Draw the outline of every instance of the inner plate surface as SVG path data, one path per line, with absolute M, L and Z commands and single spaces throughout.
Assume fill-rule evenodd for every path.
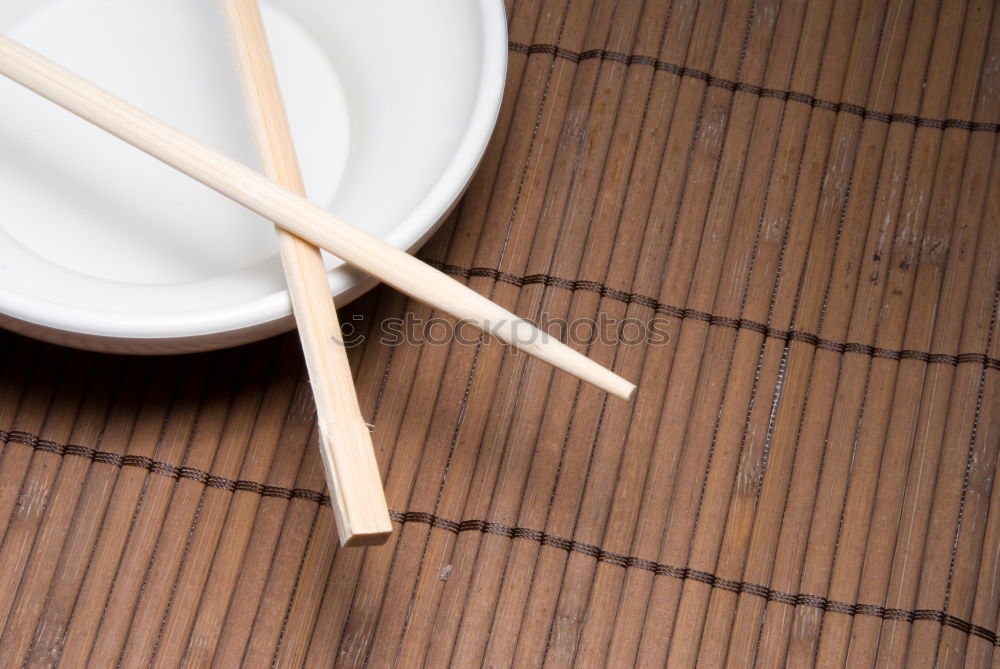
M 288 326 L 289 305 L 271 224 L 4 78 L 0 81 L 0 310 L 36 336 L 92 348 L 134 350 L 149 352 L 202 349 L 251 339 Z M 505 44 L 502 7 L 493 0 L 375 1 L 273 0 L 261 3 L 309 198 L 363 229 L 405 249 L 426 239 L 468 181 L 492 128 L 502 87 Z M 0 8 L 0 31 L 218 150 L 256 168 L 257 163 L 221 10 L 210 0 L 139 2 L 132 0 L 7 0 Z M 341 302 L 373 284 L 327 255 L 332 292 Z

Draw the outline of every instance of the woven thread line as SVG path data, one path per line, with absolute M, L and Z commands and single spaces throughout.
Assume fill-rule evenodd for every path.
M 711 325 L 752 331 L 774 339 L 807 343 L 820 349 L 842 353 L 855 353 L 877 358 L 896 360 L 912 359 L 931 364 L 945 364 L 953 366 L 966 363 L 980 364 L 988 368 L 1000 370 L 1000 359 L 993 358 L 984 353 L 964 353 L 955 355 L 912 350 L 892 350 L 861 343 L 839 342 L 822 338 L 813 333 L 796 330 L 781 330 L 753 320 L 724 317 L 701 311 L 664 304 L 651 297 L 615 289 L 594 281 L 566 279 L 545 274 L 535 274 L 520 276 L 485 267 L 466 268 L 433 260 L 424 261 L 445 273 L 466 278 L 483 277 L 519 287 L 540 284 L 549 287 L 557 287 L 572 291 L 586 291 L 629 304 L 637 304 L 676 318 L 699 320 Z
M 535 529 L 510 526 L 478 519 L 455 521 L 425 512 L 390 510 L 390 517 L 399 524 L 418 523 L 453 533 L 476 532 L 533 541 L 542 545 L 590 556 L 601 562 L 625 568 L 634 568 L 677 579 L 694 581 L 737 594 L 745 593 L 791 606 L 805 606 L 848 615 L 862 615 L 903 622 L 932 621 L 981 638 L 995 646 L 1000 646 L 1000 637 L 992 630 L 938 610 L 919 609 L 913 610 L 897 609 L 868 604 L 854 604 L 832 600 L 817 595 L 797 594 L 775 590 L 763 585 L 723 578 L 709 572 L 659 563 L 604 550 L 597 546 L 546 533 Z M 255 481 L 237 480 L 212 475 L 199 469 L 176 466 L 144 456 L 119 454 L 101 451 L 79 445 L 58 443 L 27 432 L 0 430 L 0 442 L 24 445 L 38 451 L 64 456 L 70 455 L 117 467 L 137 467 L 158 475 L 176 479 L 189 479 L 210 487 L 232 492 L 241 491 L 285 499 L 300 499 L 329 506 L 330 496 L 314 490 L 265 485 Z
M 748 83 L 721 78 L 704 71 L 662 61 L 653 57 L 598 49 L 576 52 L 550 44 L 525 44 L 511 41 L 508 45 L 510 51 L 526 55 L 543 54 L 561 58 L 576 63 L 594 59 L 621 63 L 627 66 L 644 65 L 682 77 L 694 78 L 703 81 L 709 86 L 722 88 L 734 92 L 744 92 L 760 97 L 799 102 L 812 107 L 837 113 L 842 112 L 858 116 L 863 119 L 887 123 L 905 123 L 920 127 L 929 127 L 943 130 L 951 128 L 972 131 L 1000 133 L 1000 123 L 978 122 L 961 119 L 932 119 L 909 114 L 881 112 L 868 109 L 856 104 L 826 100 L 801 92 L 763 87 Z

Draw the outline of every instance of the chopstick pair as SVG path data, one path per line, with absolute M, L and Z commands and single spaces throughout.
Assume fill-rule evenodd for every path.
M 332 343 L 341 336 L 318 252 L 301 239 L 328 251 L 413 298 L 471 324 L 528 353 L 626 400 L 632 396 L 634 385 L 479 294 L 415 258 L 355 228 L 312 203 L 288 187 L 301 188 L 301 182 L 255 0 L 224 0 L 263 168 L 280 183 L 218 153 L 6 37 L 0 36 L 0 73 L 272 221 L 285 231 L 279 242 L 309 372 L 316 396 L 321 448 L 342 545 L 381 543 L 391 530 L 370 435 L 361 418 L 343 346 Z

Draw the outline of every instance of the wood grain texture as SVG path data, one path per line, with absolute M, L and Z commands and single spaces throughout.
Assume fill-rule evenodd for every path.
M 383 546 L 339 550 L 304 363 L 292 335 L 224 352 L 159 359 L 82 354 L 0 332 L 0 615 L 0 657 L 5 665 L 158 664 L 162 666 L 782 666 L 1000 666 L 1000 485 L 1000 332 L 1000 10 L 983 1 L 643 2 L 527 0 L 507 3 L 511 42 L 506 97 L 486 159 L 463 200 L 420 256 L 506 309 L 543 323 L 631 322 L 665 335 L 654 340 L 596 337 L 578 345 L 591 358 L 640 381 L 634 402 L 623 403 L 487 338 L 432 344 L 448 317 L 385 286 L 340 309 L 358 334 L 347 352 L 363 418 L 371 424 L 394 532 Z M 393 342 L 393 318 L 412 324 L 411 337 Z

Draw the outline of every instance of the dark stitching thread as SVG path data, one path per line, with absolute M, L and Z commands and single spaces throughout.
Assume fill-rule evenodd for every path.
M 947 607 L 951 600 L 953 580 L 955 569 L 962 523 L 965 513 L 965 507 L 969 489 L 969 484 L 978 444 L 979 423 L 981 416 L 987 372 L 985 368 L 980 373 L 975 408 L 967 452 L 967 456 L 962 488 L 962 494 L 956 520 L 948 571 L 947 583 L 943 605 Z M 1000 277 L 998 279 L 994 296 L 986 344 L 987 350 L 991 348 L 995 336 L 1000 304 Z M 941 638 L 941 634 L 939 630 L 935 654 L 935 662 L 939 653 Z
M 528 528 L 514 527 L 483 520 L 454 521 L 423 512 L 406 512 L 390 511 L 391 520 L 401 523 L 416 522 L 457 534 L 461 532 L 474 531 L 502 536 L 512 539 L 526 539 L 548 546 L 591 556 L 598 561 L 626 568 L 639 568 L 653 573 L 683 580 L 692 580 L 737 594 L 746 593 L 792 606 L 806 606 L 848 615 L 863 615 L 907 622 L 919 620 L 931 620 L 981 638 L 996 646 L 1000 645 L 997 634 L 991 630 L 937 610 L 908 610 L 887 608 L 875 605 L 845 603 L 814 595 L 789 593 L 775 590 L 762 585 L 718 577 L 710 572 L 658 563 L 640 558 L 606 551 L 594 545 L 575 541 Z
M 589 450 L 584 478 L 584 488 L 589 484 L 594 459 L 604 425 L 607 406 L 607 397 L 601 399 L 600 411 Z M 649 77 L 643 98 L 642 111 L 635 133 L 637 140 L 645 136 L 650 118 L 650 111 L 655 92 L 655 77 Z M 556 472 L 545 517 L 546 524 L 550 516 L 562 473 L 565 455 L 569 438 L 568 429 L 561 448 L 560 459 Z M 615 217 L 615 237 L 622 228 L 626 212 L 630 207 L 631 195 L 628 186 L 624 191 L 614 196 L 619 199 L 618 213 Z M 627 157 L 628 166 L 622 180 L 626 185 L 631 181 L 642 152 L 638 144 L 629 147 L 623 158 Z M 658 43 L 657 52 L 661 52 L 668 36 L 674 9 L 674 0 L 670 0 L 662 26 Z M 666 130 L 663 143 L 659 151 L 661 157 L 667 146 L 666 140 L 674 127 L 675 113 L 678 102 L 675 98 L 671 111 L 664 116 Z M 543 662 L 548 660 L 554 636 L 559 636 L 554 627 L 558 620 L 554 617 L 550 620 L 546 634 L 546 641 L 542 656 Z M 600 83 L 604 74 L 602 66 L 593 81 L 588 110 L 588 115 L 594 108 Z M 582 628 L 577 630 L 575 640 L 571 642 L 573 651 L 569 658 L 571 665 L 575 665 L 582 645 L 580 636 L 583 632 Z M 620 89 L 623 99 L 615 109 L 611 127 L 617 128 L 627 88 L 627 84 L 623 79 Z M 707 94 L 701 96 L 694 137 L 699 136 Z M 569 425 L 574 423 L 581 390 L 581 384 L 576 384 Z M 689 148 L 683 170 L 686 177 L 690 171 L 691 157 L 696 148 L 694 140 Z M 571 533 L 575 533 L 583 508 L 583 502 L 585 498 L 581 497 L 573 521 Z M 623 453 L 618 455 L 616 467 L 616 480 L 618 480 L 622 468 L 626 459 Z M 603 275 L 606 281 L 610 272 L 614 254 L 609 254 L 605 264 Z M 593 220 L 601 205 L 596 200 L 590 204 L 590 219 Z M 605 159 L 614 154 L 612 145 L 614 134 L 608 140 L 608 144 L 604 151 Z M 559 591 L 561 592 L 570 573 L 568 567 L 560 578 Z M 622 351 L 614 350 L 610 368 L 614 368 L 618 361 Z M 552 249 L 547 266 L 550 270 L 556 259 L 556 247 Z M 672 249 L 676 226 L 672 226 L 667 249 Z M 636 23 L 632 33 L 631 40 L 633 44 L 640 39 Z M 599 177 L 602 190 L 607 176 L 607 164 Z M 559 225 L 564 226 L 567 216 L 566 208 L 570 204 L 566 201 Z M 510 565 L 511 552 L 507 551 L 504 562 L 504 570 Z M 612 509 L 608 508 L 605 512 L 605 528 L 611 517 Z M 530 588 L 533 589 L 538 570 L 533 568 Z M 662 164 L 656 170 L 656 181 L 659 182 L 663 172 Z M 717 160 L 713 175 L 713 186 L 718 175 L 718 166 L 721 161 Z M 539 300 L 537 314 L 544 310 L 545 300 Z M 588 609 L 594 593 L 592 588 L 586 600 Z M 641 253 L 637 253 L 633 259 L 636 265 L 641 262 Z M 577 262 L 578 270 L 586 260 L 583 254 Z M 648 210 L 652 205 L 652 198 L 648 204 L 640 204 L 640 208 Z M 519 505 L 523 505 L 526 491 L 522 490 Z M 575 187 L 576 177 L 575 170 L 570 188 Z M 648 351 L 642 351 L 640 358 L 645 361 Z M 592 348 L 588 344 L 584 352 L 588 354 Z M 522 380 L 527 368 L 522 366 Z M 553 380 L 550 376 L 549 388 L 552 388 Z M 728 7 L 728 0 L 724 0 L 724 7 Z M 631 434 L 631 423 L 626 432 Z M 586 236 L 589 242 L 590 234 L 589 230 Z M 477 558 L 480 550 L 477 546 L 476 554 Z M 653 143 L 653 153 L 657 152 Z M 681 206 L 679 199 L 677 207 Z
M 733 118 L 738 114 L 739 101 L 731 94 L 726 101 L 717 103 L 719 133 L 726 139 L 715 147 L 711 147 L 712 141 L 706 139 L 707 131 L 703 129 L 707 109 L 711 116 L 713 93 L 707 89 L 701 93 L 701 101 L 684 179 L 685 187 L 693 175 L 694 156 L 699 149 L 706 150 L 711 167 L 711 181 L 708 188 L 709 200 L 702 205 L 704 209 L 700 216 L 712 217 L 718 203 L 717 194 L 725 190 L 725 181 L 720 188 L 719 176 L 725 162 L 733 132 L 739 137 L 739 118 Z M 713 423 L 711 439 L 702 463 L 695 468 L 700 472 L 691 477 L 700 480 L 693 524 L 676 538 L 671 538 L 674 528 L 671 522 L 663 522 L 659 530 L 659 545 L 666 541 L 681 543 L 686 534 L 687 540 L 681 559 L 690 560 L 696 548 L 706 490 L 710 484 L 715 462 L 719 428 L 723 415 L 729 386 L 720 387 L 717 397 L 711 400 L 711 404 L 718 407 Z M 770 33 L 767 50 L 760 50 L 769 56 L 774 37 L 776 17 L 769 27 L 764 27 L 766 20 L 758 23 L 756 2 L 750 4 L 743 29 L 743 39 L 736 70 L 737 75 L 743 74 L 751 36 L 758 32 Z M 752 153 L 754 133 L 748 129 L 743 141 L 744 155 L 739 164 L 739 170 L 735 177 L 734 193 L 741 193 L 746 183 L 748 155 Z M 741 281 L 741 312 L 745 305 L 746 293 L 750 287 L 756 263 L 759 235 L 764 222 L 762 215 L 755 229 L 752 251 L 753 258 L 749 261 L 749 270 Z M 672 639 L 678 628 L 682 605 L 682 594 L 678 591 L 668 598 L 668 609 L 674 620 L 666 631 Z M 719 233 L 724 240 L 723 245 L 728 251 L 729 247 L 739 236 L 739 227 L 730 220 L 730 224 L 720 226 Z M 724 379 L 728 378 L 732 368 L 737 342 L 735 336 L 727 347 L 720 341 L 719 348 L 729 350 Z M 695 355 L 703 361 L 715 353 L 710 343 L 703 340 L 700 344 L 700 349 Z M 655 477 L 650 477 L 648 470 L 643 479 L 642 499 L 646 498 L 648 489 L 655 488 Z M 678 480 L 684 472 L 684 461 L 678 461 L 671 469 L 670 480 Z M 674 224 L 678 227 L 682 226 L 682 214 L 687 196 L 681 194 Z M 728 19 L 722 19 L 715 31 L 715 41 L 720 41 L 727 32 Z M 683 432 L 685 441 L 690 434 L 690 421 L 697 410 L 689 402 L 688 407 L 688 419 Z M 643 617 L 648 615 L 653 604 L 654 596 L 650 591 L 645 598 Z M 679 493 L 680 484 L 674 486 L 667 503 L 672 505 L 684 493 Z M 725 282 L 721 277 L 723 268 L 720 264 L 715 276 L 720 292 Z M 674 383 L 674 361 L 677 355 L 675 351 L 671 365 L 668 386 Z M 704 234 L 698 244 L 697 258 L 707 245 Z M 689 389 L 693 393 L 702 386 L 700 377 Z M 721 17 L 725 17 L 731 7 L 728 2 L 722 6 Z M 674 654 L 671 642 L 666 650 L 668 663 Z M 731 212 L 735 213 L 739 205 L 738 198 L 733 197 Z M 699 639 L 698 647 L 705 628 L 705 620 L 697 631 Z M 660 441 L 662 423 L 657 426 L 655 440 Z M 666 413 L 669 405 L 665 398 L 660 409 Z M 656 447 L 650 451 L 648 462 L 656 457 Z M 720 61 L 717 53 L 712 61 L 713 65 Z M 782 106 L 781 113 L 782 120 L 786 109 Z M 705 219 L 705 228 L 712 227 Z M 725 354 L 719 350 L 718 354 L 721 358 Z M 767 177 L 770 184 L 770 170 Z
M 153 643 L 151 657 L 153 661 L 159 661 L 158 655 L 169 620 L 172 614 L 180 578 L 189 564 L 189 554 L 202 512 L 206 494 L 204 489 L 199 496 L 181 555 L 181 559 L 170 587 L 169 594 Z M 269 361 L 266 366 L 259 366 L 263 374 L 260 378 L 269 384 L 274 381 L 281 363 L 281 356 L 289 347 L 288 338 L 284 338 L 279 346 L 278 341 L 268 343 Z M 262 390 L 247 395 L 252 398 L 253 416 L 251 427 L 257 426 L 267 394 Z M 236 406 L 247 399 L 236 393 L 231 397 L 225 416 L 225 430 L 234 422 Z M 225 480 L 220 477 L 206 474 L 204 478 L 204 486 L 218 488 L 218 483 Z M 237 383 L 246 384 L 248 380 L 256 377 L 248 370 L 243 370 L 241 380 Z M 198 606 L 201 604 L 205 588 L 203 587 L 198 597 Z M 289 409 L 286 405 L 286 417 Z
M 108 464 L 119 468 L 126 467 L 137 467 L 158 475 L 176 479 L 190 479 L 208 486 L 232 492 L 237 490 L 255 493 L 265 497 L 277 497 L 285 499 L 303 499 L 320 504 L 329 504 L 329 496 L 316 491 L 298 488 L 292 489 L 276 486 L 271 486 L 252 481 L 230 479 L 213 475 L 195 468 L 173 465 L 144 456 L 132 455 L 121 455 L 116 453 L 100 451 L 74 444 L 64 444 L 40 438 L 36 435 L 21 431 L 12 431 L 0 430 L 0 442 L 20 444 L 38 451 L 61 455 L 68 455 L 85 458 L 97 463 Z
M 817 326 L 818 330 L 822 331 L 828 312 L 836 304 L 837 290 L 834 286 L 839 260 L 847 257 L 850 266 L 850 258 L 857 253 L 849 247 L 842 248 L 852 204 L 851 197 L 854 191 L 856 171 L 860 169 L 860 176 L 864 176 L 865 163 L 862 151 L 858 150 L 863 141 L 865 130 L 862 123 L 854 132 L 854 151 L 844 151 L 850 154 L 850 167 L 843 172 L 847 175 L 846 187 L 841 192 L 837 230 Z M 811 503 L 813 507 L 805 527 L 806 535 L 811 538 L 816 522 L 815 508 L 819 499 L 819 492 L 827 478 L 828 465 L 836 471 L 837 462 L 830 463 L 825 454 L 819 461 L 819 466 L 814 475 L 814 484 L 817 489 Z M 799 458 L 799 444 L 802 437 L 808 415 L 812 413 L 814 405 L 811 400 L 812 395 L 807 389 L 797 433 L 792 464 L 792 472 L 798 470 L 801 462 Z M 878 175 L 868 207 L 870 217 L 877 208 L 879 193 L 884 189 L 881 177 L 887 143 L 883 140 L 881 153 L 872 173 Z M 867 364 L 861 404 L 855 417 L 855 439 L 862 428 L 874 364 Z M 844 498 L 838 518 L 836 536 L 833 553 L 834 561 L 838 558 L 844 517 L 847 507 L 853 476 L 849 476 L 843 491 Z M 876 53 L 882 52 L 886 26 L 889 22 L 891 11 L 885 7 L 880 14 L 878 34 L 875 44 Z M 824 180 L 837 172 L 836 161 L 842 154 L 839 148 L 835 151 L 826 153 L 824 172 Z M 792 481 L 789 477 L 783 504 L 781 523 L 795 512 L 788 509 Z M 847 289 L 852 305 L 857 298 L 861 278 L 859 266 L 852 288 Z M 905 178 L 909 179 L 912 150 L 915 139 L 911 133 L 910 149 L 905 166 Z M 818 646 L 810 638 L 806 655 L 816 661 Z M 849 138 L 850 133 L 835 128 L 831 140 L 835 142 L 841 137 Z M 816 640 L 823 635 L 826 624 L 825 617 L 820 619 L 815 635 Z M 756 652 L 759 654 L 764 637 L 765 625 L 761 625 L 758 635 Z M 826 190 L 825 184 L 820 190 L 820 198 L 816 205 L 817 216 L 823 210 L 823 195 Z M 898 219 L 887 217 L 883 229 L 895 228 Z M 822 439 L 830 439 L 831 427 L 829 422 L 821 430 Z M 876 320 L 873 338 L 877 340 L 880 330 L 882 312 Z M 843 90 L 849 89 L 852 80 L 848 69 L 842 85 Z M 871 226 L 861 235 L 867 240 L 879 226 Z M 816 367 L 810 367 L 807 388 L 811 388 Z M 884 299 L 885 285 L 888 280 L 878 286 L 880 299 Z M 831 571 L 825 580 L 825 588 L 829 588 L 834 575 Z M 801 568 L 794 587 L 799 587 L 804 576 Z M 836 374 L 836 388 L 840 388 L 842 368 Z M 785 646 L 786 661 L 792 650 Z M 850 469 L 853 475 L 853 462 L 856 451 L 850 457 L 852 465 Z M 799 620 L 801 611 L 797 611 L 792 620 Z M 861 18 L 862 12 L 859 6 L 856 21 Z M 872 63 L 872 76 L 876 75 L 876 66 Z M 808 556 L 804 550 L 802 556 L 803 564 Z M 799 290 L 806 284 L 800 281 Z M 846 166 L 847 161 L 843 160 L 842 165 Z M 834 186 L 834 192 L 841 189 Z M 872 97 L 870 92 L 867 99 Z
M 302 574 L 316 535 L 319 513 L 314 513 L 309 532 L 305 542 L 294 582 L 283 617 L 277 641 L 274 650 L 270 667 L 273 669 L 279 665 L 279 659 L 283 650 L 283 643 L 287 634 L 288 626 L 302 581 Z M 250 651 L 251 645 L 247 644 L 244 650 L 241 665 L 247 665 L 247 656 Z
M 401 524 L 419 523 L 456 534 L 471 531 L 502 536 L 512 539 L 527 539 L 547 546 L 590 556 L 598 561 L 625 568 L 638 568 L 659 575 L 700 582 L 715 588 L 738 594 L 745 593 L 792 606 L 805 606 L 853 616 L 862 615 L 903 622 L 932 621 L 983 639 L 995 646 L 1000 646 L 1000 638 L 994 631 L 938 610 L 911 610 L 888 608 L 875 605 L 841 602 L 814 595 L 783 592 L 762 585 L 718 577 L 710 572 L 658 563 L 653 561 L 603 550 L 597 546 L 568 539 L 529 528 L 515 527 L 479 519 L 456 521 L 425 512 L 389 510 L 391 519 Z M 317 491 L 298 488 L 292 489 L 243 480 L 234 480 L 211 475 L 203 471 L 187 467 L 180 467 L 141 456 L 131 456 L 99 451 L 82 446 L 53 442 L 25 432 L 0 430 L 0 442 L 24 445 L 40 451 L 62 456 L 71 455 L 119 467 L 134 466 L 159 475 L 177 479 L 186 478 L 232 492 L 238 490 L 285 499 L 300 499 L 329 506 L 330 496 Z
M 942 130 L 951 128 L 969 131 L 1000 133 L 1000 123 L 978 122 L 961 119 L 931 119 L 910 114 L 879 112 L 852 103 L 829 101 L 800 92 L 768 88 L 744 82 L 728 80 L 700 70 L 662 61 L 653 57 L 596 49 L 576 52 L 549 44 L 536 44 L 528 45 L 510 41 L 508 47 L 510 51 L 526 55 L 545 54 L 578 63 L 594 59 L 621 63 L 627 66 L 642 65 L 682 77 L 689 77 L 703 81 L 709 86 L 718 87 L 734 92 L 748 93 L 760 97 L 799 102 L 811 107 L 839 113 L 843 112 L 858 116 L 863 119 L 887 123 L 905 123 L 920 127 L 929 127 Z
M 531 161 L 536 152 L 536 144 L 541 130 L 544 145 L 544 130 L 542 123 L 549 100 L 556 65 L 554 61 L 547 65 L 538 106 L 521 169 L 499 251 L 499 257 L 502 261 L 506 254 L 522 203 L 522 195 L 525 185 L 529 181 Z M 435 504 L 435 512 L 443 492 L 448 471 L 458 435 L 464 421 L 464 413 L 473 382 L 473 376 L 478 367 L 478 363 L 484 339 L 481 335 L 476 342 L 469 374 L 467 380 L 464 394 L 449 449 L 448 460 L 442 477 Z M 556 36 L 556 44 L 562 39 L 570 12 L 570 2 L 563 7 Z M 418 570 L 423 570 L 430 539 L 429 532 L 423 546 Z M 466 614 L 467 597 L 462 606 L 459 616 L 460 625 Z M 555 170 L 550 170 L 545 178 L 546 190 L 551 181 Z M 494 198 L 496 185 L 494 183 L 487 201 L 487 208 Z M 390 572 L 394 566 L 399 546 L 398 543 L 390 565 Z M 506 143 L 500 157 L 505 158 L 510 147 Z M 396 650 L 396 659 L 398 660 L 402 642 L 402 635 Z M 413 588 L 410 601 L 411 607 L 416 596 L 416 587 Z M 496 288 L 495 284 L 489 289 L 489 298 L 492 299 Z M 453 660 L 457 644 L 452 646 L 449 661 Z M 495 608 L 490 621 L 490 627 L 494 624 L 496 613 Z M 483 241 L 481 237 L 474 246 L 478 250 Z M 384 597 L 387 590 L 383 590 L 383 601 L 379 609 L 380 615 L 384 604 Z M 516 364 L 511 378 L 517 374 Z M 586 22 L 588 29 L 593 15 Z M 522 366 L 521 374 L 523 377 L 526 368 Z M 365 662 L 369 659 L 370 650 L 366 655 Z M 520 90 L 516 96 L 519 101 L 521 94 Z M 510 555 L 504 558 L 505 566 Z M 479 460 L 477 455 L 476 466 L 478 467 Z M 495 393 L 490 393 L 491 398 L 495 397 Z
M 774 339 L 807 343 L 820 349 L 842 353 L 853 353 L 894 360 L 916 359 L 929 364 L 944 364 L 955 366 L 962 364 L 978 364 L 1000 371 L 1000 359 L 990 357 L 984 353 L 964 353 L 956 355 L 926 352 L 907 349 L 893 350 L 860 343 L 842 342 L 824 339 L 813 333 L 794 330 L 781 330 L 756 321 L 720 316 L 701 311 L 664 304 L 651 297 L 612 288 L 595 281 L 573 280 L 542 274 L 519 276 L 487 267 L 468 268 L 443 263 L 435 260 L 425 259 L 426 263 L 445 273 L 466 278 L 483 277 L 519 287 L 537 284 L 574 291 L 581 290 L 591 292 L 629 304 L 637 304 L 676 318 L 700 320 L 711 325 L 752 331 Z

